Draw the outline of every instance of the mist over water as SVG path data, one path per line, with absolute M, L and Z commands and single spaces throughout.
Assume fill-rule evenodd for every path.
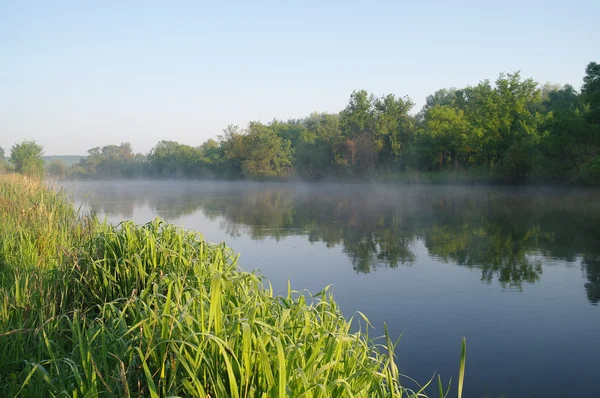
M 553 188 L 534 188 L 431 186 L 394 186 L 359 184 L 299 184 L 150 181 L 110 181 L 106 182 L 65 182 L 60 185 L 70 191 L 76 204 L 86 209 L 92 208 L 112 222 L 132 219 L 143 224 L 158 216 L 180 226 L 200 231 L 210 242 L 224 241 L 241 254 L 240 265 L 247 270 L 258 268 L 271 281 L 276 292 L 284 292 L 289 278 L 294 289 L 317 292 L 330 283 L 346 317 L 360 311 L 366 314 L 377 329 L 371 335 L 383 335 L 383 321 L 396 337 L 403 333 L 397 352 L 400 371 L 425 383 L 436 372 L 456 380 L 461 338 L 467 336 L 468 348 L 465 397 L 537 397 L 600 396 L 596 378 L 599 370 L 600 340 L 597 336 L 600 322 L 600 190 L 565 190 Z

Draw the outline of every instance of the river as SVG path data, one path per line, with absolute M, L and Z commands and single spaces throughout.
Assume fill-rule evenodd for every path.
M 271 281 L 276 293 L 286 292 L 288 278 L 293 289 L 317 292 L 329 285 L 347 318 L 359 311 L 366 314 L 375 328 L 369 335 L 382 336 L 384 321 L 395 337 L 402 336 L 396 350 L 400 372 L 425 383 L 438 372 L 444 380 L 457 377 L 462 336 L 467 338 L 465 397 L 600 397 L 600 190 L 518 187 L 392 186 L 361 184 L 299 184 L 148 181 L 104 182 L 65 182 L 61 185 L 71 193 L 76 204 L 88 209 L 92 207 L 102 216 L 115 223 L 129 218 L 143 224 L 158 216 L 183 228 L 199 230 L 209 242 L 224 242 L 241 254 L 239 264 L 247 270 L 258 269 Z

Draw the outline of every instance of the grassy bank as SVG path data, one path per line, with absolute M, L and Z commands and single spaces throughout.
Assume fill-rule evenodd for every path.
M 393 359 L 393 344 L 387 336 L 375 343 L 366 333 L 352 332 L 351 321 L 343 317 L 332 297 L 326 290 L 312 298 L 290 290 L 286 297 L 275 297 L 267 282 L 258 274 L 241 271 L 236 264 L 236 255 L 225 246 L 206 243 L 198 233 L 184 231 L 158 220 L 142 226 L 126 222 L 118 226 L 107 225 L 90 216 L 80 217 L 62 193 L 49 190 L 41 183 L 15 176 L 0 176 L 0 397 L 60 397 L 166 397 L 179 396 L 202 397 L 399 397 L 416 396 L 422 392 L 405 389 Z M 457 388 L 461 396 L 463 370 Z M 464 371 L 464 342 L 461 367 Z

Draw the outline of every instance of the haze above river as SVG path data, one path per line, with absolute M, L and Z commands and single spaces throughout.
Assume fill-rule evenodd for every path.
M 403 334 L 397 349 L 400 371 L 424 383 L 437 371 L 446 380 L 457 375 L 461 337 L 466 336 L 468 347 L 465 397 L 530 397 L 600 396 L 598 380 L 600 349 L 600 220 L 600 190 L 537 188 L 360 185 L 352 184 L 292 184 L 141 181 L 67 182 L 60 184 L 72 193 L 76 205 L 94 209 L 114 224 L 128 218 L 144 224 L 157 216 L 185 228 L 199 230 L 209 242 L 224 242 L 241 254 L 239 264 L 246 270 L 259 269 L 271 281 L 276 293 L 286 292 L 288 278 L 293 289 L 317 292 L 329 285 L 347 318 L 359 310 L 368 316 L 376 329 L 369 332 L 373 336 L 383 335 L 383 321 L 395 337 Z

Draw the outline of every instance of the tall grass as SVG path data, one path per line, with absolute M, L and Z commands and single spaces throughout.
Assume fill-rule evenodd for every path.
M 286 296 L 275 296 L 267 281 L 257 274 L 239 270 L 236 255 L 227 246 L 207 243 L 198 233 L 184 231 L 157 220 L 141 227 L 127 221 L 115 227 L 99 221 L 92 215 L 81 218 L 62 193 L 48 190 L 42 183 L 14 176 L 3 176 L 0 182 L 0 396 L 13 397 L 288 397 L 425 397 L 423 389 L 412 391 L 403 387 L 394 359 L 394 346 L 386 329 L 380 344 L 369 338 L 368 332 L 352 332 L 352 320 L 345 319 L 327 289 L 313 296 L 289 290 Z M 462 394 L 465 355 L 463 344 L 457 396 Z M 438 379 L 440 396 L 449 394 Z

